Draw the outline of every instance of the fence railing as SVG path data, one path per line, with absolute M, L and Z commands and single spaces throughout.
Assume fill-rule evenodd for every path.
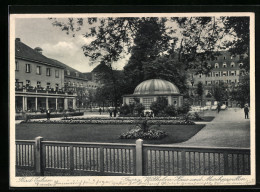
M 16 140 L 16 168 L 35 169 L 35 175 L 44 175 L 44 171 L 56 172 L 63 171 L 72 173 L 79 172 L 83 172 L 87 175 L 250 175 L 250 149 L 232 148 L 192 147 L 170 146 L 153 145 L 143 144 L 142 140 L 137 140 L 135 144 L 107 143 L 70 142 L 43 141 L 43 137 L 38 137 L 34 140 Z

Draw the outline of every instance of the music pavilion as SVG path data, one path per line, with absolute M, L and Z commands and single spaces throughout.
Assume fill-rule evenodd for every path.
M 178 107 L 182 106 L 183 102 L 183 97 L 180 93 L 179 89 L 172 83 L 168 81 L 160 79 L 152 79 L 141 82 L 137 87 L 136 87 L 133 94 L 123 96 L 123 104 L 127 104 L 128 105 L 135 102 L 135 99 L 139 100 L 145 107 L 145 110 L 149 110 L 152 103 L 153 102 L 159 97 L 165 97 L 168 101 L 168 105 L 173 105 L 177 107 Z

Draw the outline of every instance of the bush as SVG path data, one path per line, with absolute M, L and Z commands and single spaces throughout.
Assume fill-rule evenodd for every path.
M 166 114 L 170 116 L 177 116 L 178 113 L 176 108 L 174 107 L 176 106 L 171 105 L 167 106 L 164 110 L 165 114 Z
M 128 132 L 124 133 L 119 136 L 120 139 L 146 139 L 148 140 L 161 139 L 167 136 L 167 135 L 164 131 L 157 129 L 159 128 L 158 124 L 157 126 L 153 126 L 149 128 L 148 127 L 146 131 L 140 127 L 143 127 L 140 125 L 135 125 L 135 127 L 130 129 Z
M 178 114 L 184 114 L 184 115 L 188 113 L 191 109 L 191 106 L 189 102 L 187 101 L 185 101 L 182 106 L 177 109 Z
M 119 109 L 120 115 L 120 116 L 123 115 L 127 115 L 132 112 L 131 111 L 131 110 L 129 105 L 126 104 L 124 105 Z
M 156 101 L 151 104 L 150 108 L 154 113 L 156 117 L 159 113 L 160 112 L 162 113 L 167 106 L 168 104 L 168 100 L 164 97 L 158 97 Z
M 46 114 L 26 114 L 27 118 L 30 119 L 41 119 L 46 118 Z M 67 116 L 80 116 L 84 115 L 84 112 L 72 112 L 70 113 L 66 113 Z M 56 113 L 52 114 L 51 112 L 51 118 L 62 117 L 64 117 L 64 113 L 54 114 Z M 20 115 L 18 115 L 14 118 L 17 120 L 24 120 L 24 117 Z
M 141 103 L 136 103 L 134 106 L 134 112 L 135 110 L 138 114 L 139 116 L 145 108 Z

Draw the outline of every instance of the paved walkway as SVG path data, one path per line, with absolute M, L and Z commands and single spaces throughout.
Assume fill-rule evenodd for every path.
M 212 121 L 207 123 L 207 125 L 199 132 L 189 140 L 184 142 L 177 145 L 194 146 L 200 146 L 223 147 L 250 147 L 250 119 L 244 119 L 244 114 L 243 109 L 237 108 L 233 108 L 224 111 L 220 111 Z M 199 124 L 199 122 L 196 123 Z

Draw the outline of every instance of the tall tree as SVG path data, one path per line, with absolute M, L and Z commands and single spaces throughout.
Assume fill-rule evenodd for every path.
M 211 91 L 216 101 L 220 102 L 224 101 L 228 99 L 228 94 L 227 87 L 228 89 L 227 85 L 226 85 L 222 82 L 218 83 L 220 84 L 215 84 L 212 89 Z
M 202 82 L 199 82 L 197 85 L 197 94 L 202 105 L 202 100 L 204 89 L 203 91 L 203 86 Z

